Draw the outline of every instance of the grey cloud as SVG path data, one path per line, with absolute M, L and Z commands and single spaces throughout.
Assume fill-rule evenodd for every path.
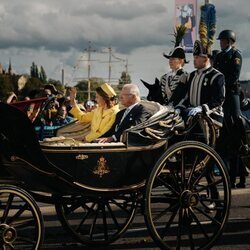
M 122 19 L 123 20 L 129 20 L 137 18 L 141 16 L 147 16 L 160 14 L 166 12 L 166 8 L 167 7 L 162 4 L 152 3 L 145 4 L 145 2 L 134 1 L 122 2 L 114 2 L 113 4 L 103 1 L 100 3 L 90 5 L 86 10 L 85 8 L 83 12 L 82 13 L 80 9 L 77 13 L 78 14 L 86 14 L 88 15 L 90 13 L 105 18 L 118 20 Z
M 0 38 L 1 60 L 4 58 L 3 51 L 10 51 L 6 60 L 8 63 L 8 58 L 16 56 L 15 51 L 31 51 L 35 54 L 43 55 L 44 52 L 49 58 L 47 62 L 44 58 L 42 62 L 51 63 L 60 60 L 69 65 L 73 65 L 78 54 L 82 52 L 88 45 L 91 40 L 94 48 L 98 49 L 110 46 L 119 54 L 131 56 L 134 61 L 136 55 L 140 57 L 138 61 L 134 62 L 134 66 L 146 57 L 149 50 L 153 47 L 161 48 L 156 58 L 160 57 L 164 47 L 168 51 L 173 46 L 171 42 L 173 30 L 174 0 L 83 0 L 45 0 L 41 1 L 35 0 L 27 0 L 23 1 L 17 0 L 1 0 L 0 5 L 0 30 L 1 34 Z M 237 35 L 237 45 L 242 52 L 243 56 L 243 64 L 250 56 L 250 49 L 248 44 L 250 44 L 249 27 L 250 16 L 249 11 L 249 0 L 241 0 L 237 2 L 234 0 L 223 1 L 219 0 L 213 0 L 212 3 L 216 6 L 217 14 L 217 34 L 224 29 L 232 29 L 236 31 Z M 162 72 L 165 67 L 161 65 L 161 61 L 158 62 Z M 204 3 L 204 0 L 198 0 L 199 5 Z M 215 41 L 215 47 L 219 46 L 218 41 Z M 50 65 L 49 68 L 57 68 L 57 66 Z M 158 72 L 153 72 L 155 77 Z M 52 59 L 53 55 L 57 60 Z M 19 59 L 20 64 L 23 60 Z M 140 54 L 136 53 L 140 50 Z
M 62 6 L 64 1 L 42 1 L 40 5 L 33 1 L 15 5 L 5 5 L 6 11 L 5 23 L 1 26 L 5 28 L 5 37 L 0 38 L 0 48 L 6 48 L 15 46 L 19 47 L 34 48 L 44 47 L 48 49 L 61 51 L 67 50 L 72 46 L 80 49 L 86 42 L 90 40 L 104 46 L 113 43 L 120 51 L 129 53 L 134 48 L 155 44 L 158 45 L 166 42 L 164 38 L 168 32 L 165 15 L 167 11 L 167 7 L 160 1 L 153 3 L 143 1 L 88 1 L 83 3 L 82 1 L 73 1 L 73 3 L 78 3 L 77 8 L 73 8 L 73 6 L 67 5 L 63 10 Z

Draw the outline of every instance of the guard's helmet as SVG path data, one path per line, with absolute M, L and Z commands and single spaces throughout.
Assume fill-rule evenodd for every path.
M 236 35 L 234 31 L 230 30 L 225 30 L 221 31 L 217 39 L 220 40 L 220 39 L 224 39 L 233 40 L 231 41 L 236 42 Z

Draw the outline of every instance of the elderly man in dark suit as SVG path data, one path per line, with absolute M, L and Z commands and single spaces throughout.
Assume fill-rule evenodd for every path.
M 101 143 L 108 142 L 113 142 L 120 141 L 121 136 L 123 132 L 123 131 L 144 121 L 148 119 L 152 115 L 143 105 L 139 103 L 140 101 L 140 92 L 138 87 L 134 84 L 125 84 L 122 89 L 121 93 L 120 94 L 120 100 L 121 104 L 126 108 L 117 113 L 115 122 L 114 123 L 112 127 L 103 137 L 96 140 Z

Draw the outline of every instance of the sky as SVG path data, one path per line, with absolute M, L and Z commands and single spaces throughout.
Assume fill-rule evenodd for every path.
M 159 78 L 164 74 L 169 71 L 168 60 L 163 56 L 163 52 L 169 53 L 173 46 L 174 12 L 175 0 L 70 0 L 45 0 L 41 1 L 35 0 L 0 0 L 0 62 L 4 68 L 8 68 L 10 59 L 15 74 L 29 74 L 32 62 L 44 67 L 48 78 L 62 81 L 62 69 L 64 69 L 64 83 L 71 86 L 76 84 L 77 80 L 88 77 L 88 67 L 87 61 L 88 57 L 87 48 L 91 46 L 90 60 L 91 58 L 89 77 L 102 77 L 106 82 L 110 76 L 113 83 L 117 83 L 122 71 L 127 68 L 133 82 L 139 85 L 142 95 L 147 94 L 147 89 L 141 84 L 140 79 L 153 84 L 155 77 Z M 250 0 L 209 0 L 216 7 L 217 24 L 216 38 L 221 30 L 230 29 L 236 31 L 237 41 L 236 46 L 242 52 L 243 62 L 240 80 L 250 80 L 250 37 L 249 33 L 250 15 Z M 188 54 L 187 58 L 192 61 L 185 67 L 188 72 L 193 71 L 192 54 Z M 212 49 L 220 49 L 217 39 L 214 44 Z M 109 51 L 112 51 L 111 65 L 109 69 Z M 198 10 L 205 0 L 198 0 Z

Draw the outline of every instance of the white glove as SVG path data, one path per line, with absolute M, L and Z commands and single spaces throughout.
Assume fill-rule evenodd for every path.
M 180 114 L 181 112 L 182 111 L 178 108 L 176 108 L 175 111 L 176 114 Z
M 190 110 L 188 114 L 188 116 L 194 116 L 198 113 L 202 112 L 202 108 L 203 107 L 199 106 L 191 109 Z

